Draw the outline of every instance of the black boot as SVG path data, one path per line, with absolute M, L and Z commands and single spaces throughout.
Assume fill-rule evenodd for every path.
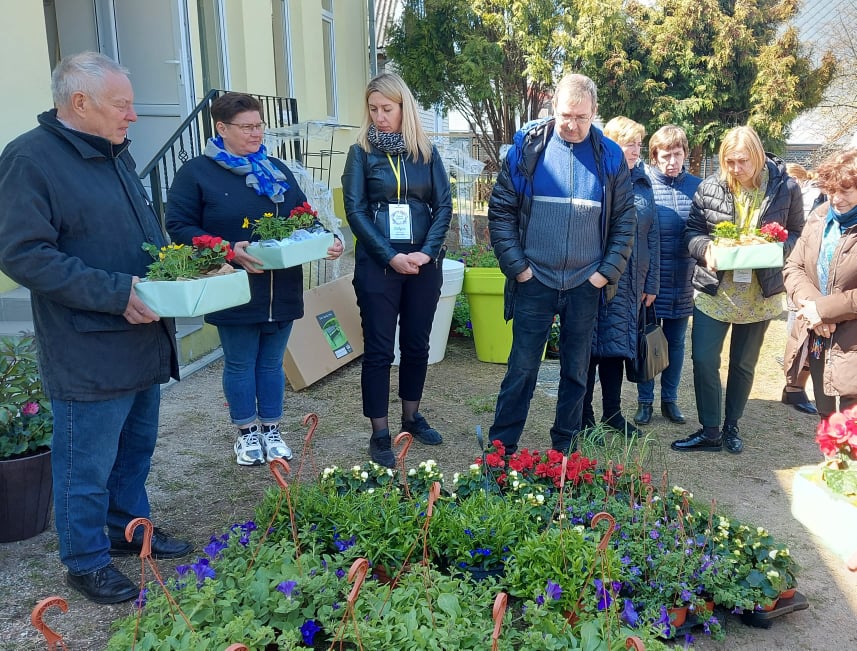
M 369 453 L 371 460 L 380 465 L 389 468 L 396 468 L 396 459 L 391 448 L 391 439 L 388 428 L 372 433 L 369 444 Z
M 671 401 L 663 401 L 661 404 L 661 412 L 663 416 L 672 422 L 678 424 L 683 424 L 686 422 L 685 418 L 679 409 L 676 403 Z
M 653 413 L 653 408 L 651 403 L 638 403 L 638 408 L 634 416 L 634 422 L 639 425 L 648 425 L 651 421 Z
M 642 436 L 642 432 L 636 427 L 626 421 L 621 412 L 617 412 L 606 419 L 602 419 L 602 422 L 623 434 L 629 438 L 636 436 Z

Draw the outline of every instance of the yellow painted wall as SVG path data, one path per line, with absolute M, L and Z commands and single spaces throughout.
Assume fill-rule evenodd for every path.
M 45 18 L 41 2 L 22 2 L 18 0 L 0 0 L 0 16 L 6 17 L 0 24 L 0 76 L 4 89 L 10 93 L 4 98 L 0 126 L 0 149 L 17 136 L 36 126 L 36 115 L 52 107 L 50 88 L 50 67 L 45 30 Z
M 17 0 L 0 0 L 0 15 L 7 17 L 0 25 L 0 78 L 5 89 L 11 93 L 3 103 L 2 116 L 0 123 L 0 150 L 20 134 L 37 126 L 36 115 L 52 107 L 50 87 L 50 68 L 45 30 L 45 19 L 41 2 L 21 2 Z M 14 288 L 18 285 L 0 273 L 0 293 Z

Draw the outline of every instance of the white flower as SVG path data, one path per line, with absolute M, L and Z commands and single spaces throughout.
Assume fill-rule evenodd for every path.
M 476 463 L 469 465 L 469 470 L 475 471 L 476 470 L 480 470 L 481 466 L 478 464 L 474 464 Z
M 375 492 L 375 488 L 369 488 L 368 490 L 367 488 L 367 493 L 371 493 L 370 494 Z
M 393 469 L 387 468 L 386 471 L 387 476 L 392 477 L 394 473 Z
M 453 476 L 453 482 L 456 483 L 457 483 L 459 479 L 460 473 L 456 472 L 455 472 Z
M 413 468 L 411 468 L 410 470 L 409 468 L 408 476 L 412 477 L 416 475 L 417 474 L 417 470 Z
M 368 480 L 369 474 L 368 476 L 368 472 L 364 471 L 360 473 L 360 478 L 365 481 Z
M 362 466 L 356 465 L 352 467 L 352 471 L 355 472 L 360 472 Z
M 543 494 L 538 494 L 537 496 L 536 494 L 536 499 L 537 503 L 541 505 L 542 504 L 544 503 L 545 497 Z

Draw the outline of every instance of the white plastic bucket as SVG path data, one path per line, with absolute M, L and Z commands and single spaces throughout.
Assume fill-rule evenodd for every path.
M 432 364 L 442 361 L 444 357 L 452 321 L 456 298 L 461 291 L 464 277 L 464 264 L 456 260 L 444 259 L 443 266 L 443 280 L 441 291 L 430 334 L 428 363 Z M 399 340 L 399 330 L 397 326 L 394 349 L 394 365 L 398 365 L 400 361 Z

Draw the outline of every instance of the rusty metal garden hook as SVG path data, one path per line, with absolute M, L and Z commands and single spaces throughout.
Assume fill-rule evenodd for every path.
M 281 458 L 275 458 L 269 462 L 269 469 L 277 484 L 283 489 L 288 489 L 288 484 L 283 474 L 283 473 L 288 474 L 291 472 L 288 462 Z
M 402 432 L 396 436 L 393 442 L 394 447 L 401 447 L 401 451 L 396 456 L 398 465 L 403 469 L 404 469 L 405 458 L 413 441 L 413 436 L 407 432 Z
M 142 560 L 151 558 L 151 546 L 154 529 L 152 522 L 149 519 L 140 517 L 132 520 L 126 525 L 125 532 L 125 537 L 128 542 L 133 542 L 135 530 L 141 525 L 143 528 L 143 539 L 141 549 L 139 556 Z
M 610 539 L 615 529 L 615 518 L 607 512 L 599 512 L 591 519 L 591 526 L 594 530 L 598 523 L 605 519 L 608 523 L 608 527 L 597 547 L 600 552 L 604 552 L 607 548 Z
M 503 618 L 507 609 L 508 597 L 507 593 L 501 591 L 497 595 L 495 599 L 492 611 L 492 614 L 494 622 L 494 629 L 492 635 L 492 651 L 498 651 L 498 646 Z
M 369 568 L 369 563 L 367 559 L 362 557 L 355 560 L 349 570 L 347 577 L 348 581 L 354 582 L 354 584 L 346 599 L 352 609 L 363 583 L 367 575 Z
M 48 650 L 62 649 L 67 651 L 67 647 L 61 635 L 52 630 L 43 620 L 44 615 L 47 610 L 55 606 L 59 608 L 63 614 L 68 611 L 68 605 L 66 601 L 60 597 L 56 596 L 51 596 L 39 601 L 31 612 L 31 623 L 45 638 Z
M 311 412 L 304 416 L 304 417 L 300 423 L 305 427 L 309 426 L 309 430 L 304 438 L 305 443 L 307 444 L 311 443 L 314 434 L 318 425 L 319 419 L 318 415 Z

